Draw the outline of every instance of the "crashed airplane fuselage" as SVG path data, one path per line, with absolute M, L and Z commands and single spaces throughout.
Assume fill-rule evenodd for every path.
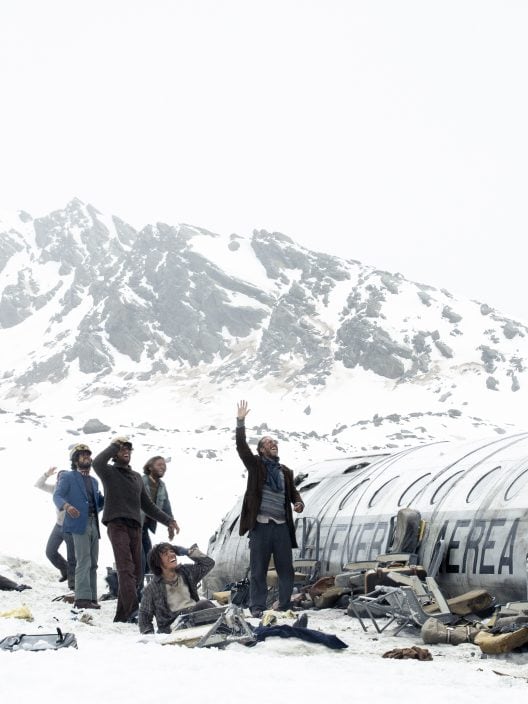
M 485 588 L 502 602 L 527 598 L 528 512 L 528 432 L 494 439 L 461 443 L 437 442 L 404 450 L 392 455 L 375 455 L 341 459 L 314 464 L 302 470 L 303 476 L 298 487 L 305 503 L 305 511 L 296 518 L 296 534 L 299 547 L 293 557 L 318 559 L 321 563 L 321 574 L 338 574 L 346 563 L 375 559 L 377 555 L 388 552 L 391 545 L 397 512 L 406 507 L 419 511 L 426 525 L 419 549 L 419 562 L 427 567 L 440 540 L 445 541 L 445 553 L 437 580 L 448 595 L 455 595 L 473 588 Z M 225 584 L 245 577 L 249 563 L 248 538 L 238 534 L 241 500 L 225 518 L 209 545 L 209 553 L 216 561 L 216 567 L 205 585 L 210 590 L 221 589 Z

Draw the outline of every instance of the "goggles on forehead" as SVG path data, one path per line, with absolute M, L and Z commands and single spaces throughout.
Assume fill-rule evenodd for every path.
M 81 443 L 74 445 L 70 450 L 70 457 L 72 460 L 74 456 L 83 453 L 90 454 L 91 456 L 91 450 L 88 445 Z

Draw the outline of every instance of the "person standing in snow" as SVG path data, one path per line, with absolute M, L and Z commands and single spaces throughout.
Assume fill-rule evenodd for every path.
M 174 518 L 158 508 L 147 492 L 140 474 L 132 470 L 129 463 L 133 446 L 127 437 L 115 437 L 109 447 L 101 452 L 94 460 L 93 467 L 103 483 L 105 495 L 105 504 L 102 521 L 106 525 L 109 538 L 112 545 L 119 583 L 117 605 L 114 622 L 136 622 L 139 603 L 138 594 L 142 582 L 141 512 L 169 527 L 169 541 L 180 528 Z
M 163 511 L 169 516 L 173 517 L 172 509 L 168 495 L 166 485 L 162 479 L 166 471 L 166 462 L 164 458 L 160 456 L 154 456 L 149 459 L 144 466 L 142 479 L 148 494 L 157 507 Z M 152 547 L 149 531 L 154 534 L 156 532 L 157 522 L 143 513 L 142 536 L 142 555 L 143 573 L 147 572 L 147 557 Z
M 46 556 L 53 566 L 57 568 L 61 575 L 58 582 L 63 582 L 67 580 L 69 589 L 73 590 L 75 586 L 75 554 L 73 540 L 71 533 L 64 533 L 63 530 L 65 511 L 56 509 L 56 522 L 48 538 L 45 551 Z M 47 479 L 54 475 L 58 468 L 53 466 L 37 479 L 34 486 L 47 493 L 53 494 L 55 487 L 47 483 Z M 66 545 L 66 559 L 59 553 L 59 549 L 63 541 Z M 63 470 L 57 473 L 57 481 L 59 480 Z
M 91 449 L 86 445 L 81 443 L 73 446 L 70 451 L 71 467 L 73 471 L 62 473 L 54 493 L 53 499 L 57 509 L 65 511 L 63 531 L 72 535 L 76 558 L 75 581 L 75 607 L 80 608 L 100 609 L 97 598 L 97 573 L 100 535 L 98 515 L 104 504 L 104 499 L 100 492 L 97 480 L 90 475 L 91 459 Z
M 304 504 L 294 484 L 293 472 L 279 461 L 277 441 L 268 436 L 262 437 L 257 444 L 257 455 L 253 454 L 246 441 L 245 419 L 249 411 L 247 401 L 241 400 L 237 407 L 236 449 L 248 472 L 247 483 L 240 519 L 239 535 L 249 534 L 250 564 L 250 612 L 259 619 L 266 607 L 267 589 L 266 577 L 271 556 L 273 556 L 279 584 L 279 610 L 287 610 L 291 605 L 294 575 L 292 556 L 292 548 L 297 547 L 292 510 L 300 514 L 304 509 Z

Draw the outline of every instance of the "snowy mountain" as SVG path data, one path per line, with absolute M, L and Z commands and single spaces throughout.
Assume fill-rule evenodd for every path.
M 133 467 L 139 471 L 148 457 L 159 453 L 170 460 L 166 481 L 181 530 L 181 543 L 206 543 L 244 488 L 245 478 L 233 441 L 236 401 L 249 398 L 248 435 L 252 445 L 262 433 L 273 433 L 281 443 L 281 458 L 298 473 L 313 461 L 373 452 L 387 452 L 429 441 L 479 437 L 516 431 L 526 408 L 528 343 L 527 326 L 506 318 L 485 303 L 459 299 L 445 291 L 407 281 L 404 277 L 305 249 L 279 233 L 256 232 L 250 237 L 218 235 L 196 227 L 155 224 L 138 232 L 119 218 L 104 215 L 75 199 L 65 209 L 35 220 L 25 212 L 0 216 L 0 341 L 3 362 L 0 380 L 0 456 L 4 469 L 21 484 L 31 522 L 44 530 L 36 541 L 28 529 L 12 534 L 20 515 L 19 501 L 7 502 L 0 516 L 0 552 L 43 560 L 43 543 L 52 512 L 48 495 L 33 488 L 36 478 L 51 465 L 68 467 L 68 446 L 81 439 L 99 453 L 113 433 L 130 435 L 135 445 Z M 103 540 L 101 564 L 111 564 L 108 542 Z
M 24 212 L 0 218 L 0 341 L 3 357 L 0 397 L 7 408 L 14 402 L 48 414 L 54 403 L 67 406 L 116 405 L 131 397 L 164 397 L 169 386 L 172 399 L 207 403 L 227 394 L 266 395 L 272 404 L 280 397 L 281 415 L 290 419 L 289 428 L 351 437 L 367 426 L 375 431 L 382 424 L 387 447 L 398 446 L 403 439 L 429 439 L 444 427 L 462 437 L 472 428 L 502 430 L 519 419 L 526 392 L 525 361 L 528 357 L 528 327 L 501 315 L 488 304 L 456 298 L 447 291 L 408 281 L 402 276 L 303 248 L 284 235 L 256 230 L 251 237 L 223 236 L 196 227 L 158 223 L 137 231 L 118 217 L 105 215 L 75 198 L 63 209 L 35 219 Z M 213 410 L 210 422 L 219 422 Z

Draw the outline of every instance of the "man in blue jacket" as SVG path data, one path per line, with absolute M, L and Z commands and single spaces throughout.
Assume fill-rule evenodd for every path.
M 71 447 L 70 454 L 72 471 L 62 473 L 53 496 L 54 502 L 58 509 L 65 511 L 63 530 L 73 536 L 76 559 L 75 582 L 75 607 L 80 608 L 96 609 L 101 608 L 97 602 L 97 572 L 100 535 L 98 517 L 98 513 L 103 508 L 104 498 L 100 492 L 97 480 L 90 476 L 91 458 L 91 449 L 86 444 L 78 444 Z

